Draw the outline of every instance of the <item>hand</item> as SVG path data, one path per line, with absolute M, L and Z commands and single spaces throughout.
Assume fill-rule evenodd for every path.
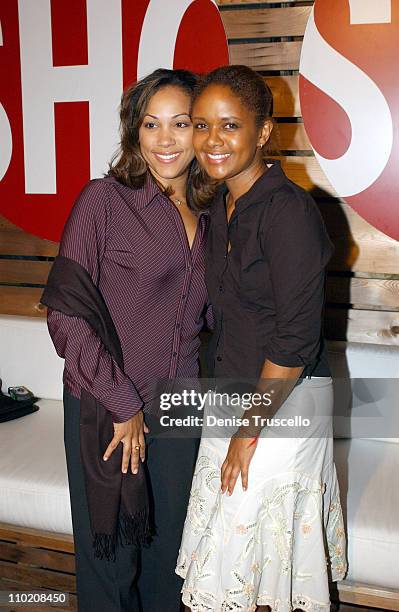
M 242 487 L 245 492 L 248 487 L 248 474 L 249 466 L 255 452 L 257 445 L 257 438 L 246 438 L 233 436 L 230 441 L 229 447 L 226 458 L 221 469 L 221 490 L 223 494 L 228 490 L 228 495 L 232 495 L 239 475 L 241 474 Z
M 145 459 L 145 451 L 146 447 L 144 433 L 149 433 L 149 429 L 144 422 L 143 414 L 141 409 L 137 414 L 127 421 L 122 423 L 114 423 L 114 435 L 103 456 L 104 461 L 107 461 L 121 441 L 123 445 L 122 465 L 121 468 L 123 473 L 127 473 L 129 466 L 129 462 L 131 462 L 131 469 L 133 474 L 137 474 L 139 466 L 139 458 L 143 462 Z

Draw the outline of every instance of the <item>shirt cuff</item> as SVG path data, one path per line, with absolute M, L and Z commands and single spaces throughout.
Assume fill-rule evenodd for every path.
M 143 402 L 132 382 L 127 378 L 112 389 L 106 396 L 99 398 L 100 403 L 112 414 L 113 421 L 117 423 L 125 422 L 137 414 L 143 406 Z

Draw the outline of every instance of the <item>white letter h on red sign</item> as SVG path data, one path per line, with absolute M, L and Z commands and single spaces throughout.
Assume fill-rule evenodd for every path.
M 118 122 L 117 111 L 123 86 L 122 73 L 122 45 L 121 0 L 87 0 L 88 65 L 53 67 L 52 55 L 51 8 L 49 0 L 19 0 L 19 16 L 24 140 L 25 186 L 26 194 L 56 193 L 56 169 L 54 107 L 54 102 L 89 101 L 90 123 L 90 177 L 100 176 L 107 169 L 107 161 L 116 147 Z

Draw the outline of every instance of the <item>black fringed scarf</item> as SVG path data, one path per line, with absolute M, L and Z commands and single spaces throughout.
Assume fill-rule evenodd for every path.
M 84 473 L 91 527 L 94 539 L 93 544 L 95 557 L 102 559 L 115 560 L 116 545 L 118 540 L 123 544 L 148 544 L 152 532 L 149 522 L 149 507 L 147 483 L 143 467 L 140 463 L 138 474 L 133 475 L 129 469 L 125 475 L 121 471 L 122 448 L 120 444 L 106 463 L 102 458 L 104 453 L 113 436 L 113 416 L 86 390 L 82 389 L 81 395 L 80 430 L 80 441 L 81 457 Z M 76 262 L 63 256 L 58 256 L 51 270 L 46 288 L 41 298 L 42 303 L 69 316 L 77 316 L 86 320 L 97 334 L 118 365 L 123 371 L 123 357 L 120 342 L 112 319 L 102 296 L 86 270 Z

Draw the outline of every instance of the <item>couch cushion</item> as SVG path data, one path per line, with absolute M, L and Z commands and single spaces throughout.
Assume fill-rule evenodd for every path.
M 386 442 L 368 440 L 352 439 L 350 440 L 334 440 L 334 454 L 340 487 L 343 509 L 347 519 L 348 535 L 348 557 L 349 567 L 348 580 L 388 588 L 399 588 L 399 522 L 398 518 L 399 506 L 399 489 L 398 485 L 399 463 L 399 445 Z
M 399 438 L 391 438 L 392 435 L 399 435 L 399 347 L 360 343 L 328 342 L 328 357 L 334 381 L 335 406 L 334 411 L 334 437 L 377 439 L 399 443 Z
M 43 398 L 62 399 L 62 375 L 64 362 L 56 353 L 49 335 L 45 319 L 24 317 L 17 317 L 0 315 L 0 377 L 3 381 L 3 392 L 10 386 L 16 386 L 23 385 L 27 387 L 37 396 Z
M 63 441 L 63 402 L 51 400 L 41 400 L 38 404 L 41 409 L 37 412 L 19 419 L 0 424 L 0 522 L 50 531 L 71 534 L 72 530 L 68 483 Z

